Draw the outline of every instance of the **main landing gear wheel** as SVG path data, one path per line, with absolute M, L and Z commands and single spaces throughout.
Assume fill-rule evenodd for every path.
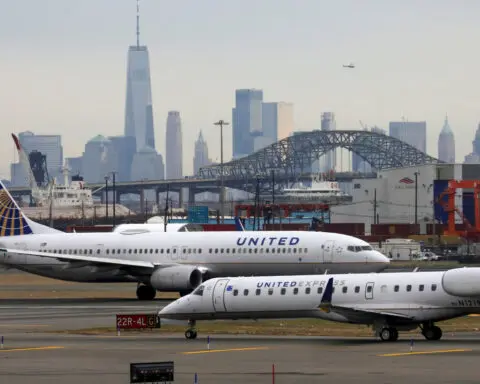
M 437 326 L 430 326 L 432 327 L 423 328 L 422 333 L 423 335 L 426 339 L 431 341 L 440 340 L 442 336 L 442 329 Z
M 190 329 L 185 332 L 185 337 L 188 339 L 196 339 L 197 335 L 197 331 L 193 329 Z
M 380 337 L 382 341 L 397 341 L 398 339 L 398 331 L 396 330 L 398 329 L 385 327 L 380 332 Z
M 152 300 L 154 299 L 156 295 L 156 291 L 153 287 L 145 285 L 139 285 L 137 288 L 136 295 L 137 293 L 137 298 L 140 300 Z

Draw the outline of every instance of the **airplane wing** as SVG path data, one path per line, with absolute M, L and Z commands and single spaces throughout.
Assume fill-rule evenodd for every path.
M 341 306 L 332 304 L 333 288 L 333 278 L 330 278 L 327 284 L 319 306 L 319 309 L 327 313 L 331 311 L 339 313 L 344 315 L 347 317 L 355 317 L 364 314 L 376 316 L 389 317 L 401 319 L 413 319 L 413 317 L 400 313 L 395 312 L 394 307 L 390 310 L 385 310 L 384 308 L 380 308 L 376 309 L 371 307 L 367 308 L 364 306 L 359 305 L 350 307 L 348 306 Z
M 158 264 L 146 261 L 112 258 L 100 257 L 84 255 L 76 255 L 42 252 L 30 250 L 11 249 L 1 248 L 0 253 L 5 252 L 12 254 L 26 255 L 50 258 L 68 262 L 81 262 L 95 264 L 99 264 L 116 265 L 120 267 L 136 267 L 152 269 L 159 266 L 169 266 L 164 264 Z

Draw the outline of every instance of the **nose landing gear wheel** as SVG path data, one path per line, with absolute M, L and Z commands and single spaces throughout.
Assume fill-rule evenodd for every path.
M 197 335 L 197 331 L 195 330 L 190 329 L 185 332 L 185 337 L 188 339 L 196 339 Z

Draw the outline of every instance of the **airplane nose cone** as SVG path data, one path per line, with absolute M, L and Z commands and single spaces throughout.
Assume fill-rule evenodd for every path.
M 385 269 L 389 266 L 390 262 L 390 260 L 388 257 L 377 251 L 374 251 L 374 254 L 372 258 L 372 261 L 377 262 L 380 267 L 379 271 L 380 270 L 381 271 Z
M 162 309 L 159 311 L 158 315 L 161 317 L 167 317 L 175 312 L 173 309 L 175 302 L 174 302 L 167 305 Z

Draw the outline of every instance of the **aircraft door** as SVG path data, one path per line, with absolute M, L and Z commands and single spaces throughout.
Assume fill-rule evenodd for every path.
M 181 260 L 187 260 L 188 255 L 187 257 L 188 247 L 186 246 L 182 246 L 180 251 L 180 255 L 179 256 Z
M 226 312 L 226 308 L 224 299 L 224 295 L 227 284 L 229 280 L 230 279 L 221 279 L 217 281 L 213 290 L 213 302 L 214 310 L 217 312 Z
M 329 240 L 325 242 L 323 248 L 323 262 L 325 263 L 329 263 L 333 262 L 334 245 L 334 241 L 330 240 Z
M 366 283 L 365 292 L 365 297 L 368 301 L 369 300 L 374 298 L 373 294 L 374 286 L 374 282 L 368 282 Z

